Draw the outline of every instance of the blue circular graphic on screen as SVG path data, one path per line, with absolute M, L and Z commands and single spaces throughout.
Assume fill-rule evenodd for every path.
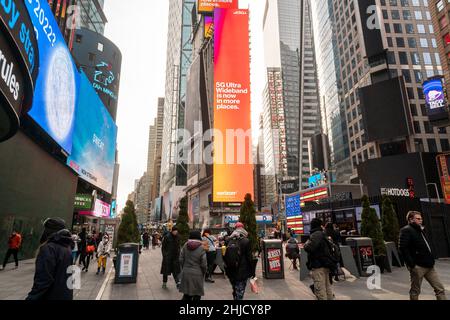
M 75 113 L 75 104 L 76 90 L 75 77 L 72 59 L 67 49 L 62 46 L 59 46 L 53 50 L 51 58 L 49 60 L 49 66 L 45 83 L 46 114 L 50 130 L 55 138 L 59 141 L 63 141 L 68 137 L 71 132 Z

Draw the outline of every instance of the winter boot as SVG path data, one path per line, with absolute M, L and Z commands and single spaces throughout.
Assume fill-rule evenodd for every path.
M 99 275 L 100 271 L 100 269 L 99 267 L 96 273 L 96 275 Z
M 103 266 L 102 271 L 102 273 L 105 274 L 105 268 Z

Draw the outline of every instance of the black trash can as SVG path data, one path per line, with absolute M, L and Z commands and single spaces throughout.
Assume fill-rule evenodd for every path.
M 116 259 L 115 266 L 115 283 L 136 283 L 137 281 L 138 266 L 139 260 L 139 244 L 135 243 L 127 243 L 119 245 L 118 252 Z
M 362 237 L 358 238 L 354 238 L 350 237 L 346 239 L 346 244 L 352 248 L 353 256 L 355 260 L 358 270 L 361 276 L 366 277 L 372 275 L 367 273 L 367 269 L 371 266 L 376 265 L 376 264 L 372 239 Z
M 262 260 L 263 276 L 266 279 L 285 279 L 284 270 L 284 259 L 282 241 L 280 240 L 262 240 L 262 250 L 263 256 Z

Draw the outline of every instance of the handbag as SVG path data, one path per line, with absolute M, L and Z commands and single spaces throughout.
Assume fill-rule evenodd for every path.
M 95 251 L 95 246 L 93 245 L 88 245 L 86 249 L 87 253 L 94 253 Z
M 251 278 L 250 280 L 251 290 L 253 293 L 258 294 L 259 292 L 259 288 L 257 284 L 257 278 Z

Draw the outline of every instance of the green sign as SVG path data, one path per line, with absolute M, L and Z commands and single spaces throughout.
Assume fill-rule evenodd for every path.
M 91 210 L 92 206 L 92 197 L 91 195 L 77 194 L 75 197 L 74 204 L 75 210 Z

